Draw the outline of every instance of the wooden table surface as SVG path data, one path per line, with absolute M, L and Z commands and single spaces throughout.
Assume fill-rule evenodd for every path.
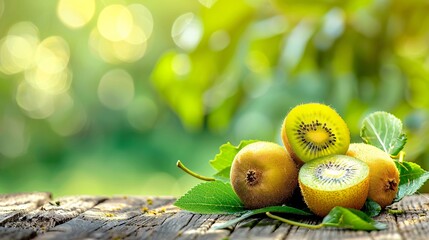
M 207 215 L 193 214 L 179 209 L 173 206 L 175 199 L 171 197 L 118 196 L 114 197 L 90 196 L 71 196 L 52 199 L 51 193 L 24 193 L 16 194 L 0 195 L 0 239 L 301 239 L 413 239 L 429 239 L 429 194 L 424 194 L 407 197 L 392 206 L 394 209 L 403 210 L 405 213 L 395 215 L 384 212 L 375 219 L 387 223 L 390 228 L 382 231 L 351 231 L 329 228 L 314 230 L 292 226 L 271 219 L 260 217 L 251 218 L 238 224 L 230 229 L 214 230 L 210 227 L 215 223 L 221 223 L 234 217 L 226 215 Z M 321 220 L 313 218 L 307 218 L 303 222 L 315 224 Z

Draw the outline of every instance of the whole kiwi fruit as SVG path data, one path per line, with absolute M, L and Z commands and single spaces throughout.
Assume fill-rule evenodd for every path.
M 337 206 L 358 209 L 362 208 L 368 196 L 369 182 L 369 168 L 367 164 L 355 158 L 344 155 L 331 155 L 312 160 L 304 164 L 299 171 L 299 184 L 304 200 L 311 211 L 317 215 L 323 217 L 327 215 L 331 209 Z
M 270 142 L 258 141 L 250 144 L 241 149 L 236 155 L 231 166 L 230 176 L 232 187 L 246 208 L 251 209 L 255 209 L 270 206 L 281 205 L 287 202 L 292 196 L 294 191 L 297 186 L 297 181 L 298 171 L 296 165 L 285 148 L 275 143 Z
M 354 157 L 363 161 L 368 164 L 370 171 L 369 198 L 376 202 L 383 208 L 392 203 L 398 191 L 399 179 L 399 172 L 389 154 L 374 146 L 363 143 L 351 143 L 347 155 Z
M 281 135 L 283 143 L 292 157 L 299 166 L 310 160 L 320 157 L 337 154 L 346 154 L 350 141 L 350 132 L 345 122 L 339 114 L 334 109 L 327 105 L 318 103 L 305 103 L 297 106 L 291 109 L 284 119 L 281 131 Z

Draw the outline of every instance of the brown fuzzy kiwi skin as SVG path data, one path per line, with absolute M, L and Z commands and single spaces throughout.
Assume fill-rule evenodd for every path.
M 349 145 L 349 151 L 345 154 L 354 157 L 367 163 L 370 169 L 370 184 L 368 197 L 379 204 L 383 208 L 391 204 L 396 196 L 399 184 L 399 172 L 394 162 L 388 154 L 382 150 L 374 146 L 363 143 L 353 143 Z
M 312 188 L 303 184 L 299 179 L 299 186 L 304 200 L 309 209 L 315 214 L 320 217 L 325 217 L 334 207 L 338 206 L 360 210 L 363 207 L 366 201 L 368 195 L 369 189 L 369 173 L 366 178 L 360 182 L 346 189 L 329 191 L 317 189 Z M 337 157 L 341 157 L 344 155 L 332 155 L 331 158 Z
M 231 167 L 230 178 L 233 189 L 247 209 L 256 209 L 271 206 L 282 205 L 290 200 L 298 184 L 298 170 L 294 162 L 285 148 L 275 143 L 261 141 L 247 145 L 236 154 Z

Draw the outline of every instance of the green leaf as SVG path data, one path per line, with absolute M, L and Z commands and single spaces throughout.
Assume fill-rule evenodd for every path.
M 230 143 L 229 142 L 220 146 L 220 152 L 216 155 L 214 159 L 210 161 L 211 166 L 216 170 L 221 171 L 231 166 L 233 160 L 236 154 L 244 147 L 249 144 L 258 141 L 256 140 L 242 140 L 238 146 L 234 146 Z M 229 172 L 228 174 L 228 179 L 229 177 Z
M 404 196 L 411 195 L 418 191 L 423 184 L 429 179 L 429 173 L 421 168 L 418 164 L 411 162 L 407 162 L 405 161 L 401 162 L 395 161 L 396 166 L 398 169 L 400 174 L 400 178 L 399 187 L 396 197 L 394 201 L 400 201 Z
M 322 223 L 324 226 L 328 226 L 348 229 L 357 230 L 382 230 L 387 228 L 387 225 L 383 223 L 375 221 L 371 218 L 361 211 L 355 209 L 340 207 L 335 207 L 330 211 L 328 215 L 324 217 Z
M 363 207 L 362 211 L 370 217 L 374 217 L 379 215 L 382 209 L 380 205 L 376 202 L 368 198 L 365 203 L 364 207 Z
M 363 121 L 362 128 L 361 127 L 360 135 L 364 142 L 375 146 L 394 156 L 398 155 L 403 148 L 407 140 L 407 138 L 402 129 L 402 122 L 392 114 L 385 112 L 374 112 L 366 117 Z
M 190 190 L 183 196 L 176 201 L 174 205 L 182 209 L 197 213 L 206 214 L 229 214 L 234 213 L 241 212 L 245 210 L 240 200 L 233 190 L 230 184 L 219 181 L 213 181 L 209 182 L 205 182 L 197 185 Z
M 231 167 L 228 167 L 218 172 L 214 175 L 213 176 L 215 179 L 225 182 L 229 183 L 230 181 L 230 173 Z
M 255 215 L 267 212 L 288 213 L 288 214 L 301 215 L 305 216 L 312 215 L 312 213 L 308 212 L 295 208 L 287 206 L 269 206 L 271 207 L 267 207 L 253 210 L 249 210 L 245 212 L 241 216 L 228 221 L 224 223 L 216 224 L 213 227 L 214 230 L 220 229 L 227 228 L 237 223 L 254 215 Z

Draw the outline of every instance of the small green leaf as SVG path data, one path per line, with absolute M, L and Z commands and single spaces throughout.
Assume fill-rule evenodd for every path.
M 230 143 L 229 142 L 220 146 L 220 152 L 216 155 L 214 159 L 209 161 L 211 165 L 215 170 L 220 171 L 221 171 L 231 166 L 231 165 L 236 154 L 244 147 L 249 144 L 258 141 L 256 140 L 242 140 L 238 146 L 234 146 Z M 229 172 L 228 174 L 228 179 L 229 177 Z
M 295 208 L 287 206 L 269 206 L 271 207 L 267 207 L 253 210 L 249 210 L 245 212 L 241 216 L 228 221 L 224 223 L 216 224 L 213 227 L 214 230 L 219 229 L 227 228 L 237 223 L 254 215 L 263 213 L 268 212 L 286 213 L 290 214 L 308 216 L 308 215 L 312 215 L 312 213 L 308 212 Z
M 423 184 L 429 179 L 429 172 L 424 170 L 417 164 L 412 162 L 408 162 L 404 161 L 402 162 L 395 161 L 396 166 L 398 169 L 400 174 L 400 178 L 399 187 L 396 197 L 394 201 L 396 202 L 401 200 L 404 196 L 411 195 L 418 191 Z
M 402 122 L 392 114 L 385 112 L 374 112 L 366 117 L 363 121 L 361 130 L 360 135 L 364 142 L 375 146 L 394 156 L 398 155 L 403 148 L 407 140 L 407 138 L 402 129 Z
M 387 225 L 383 223 L 375 221 L 371 218 L 361 211 L 355 209 L 340 207 L 334 207 L 329 213 L 323 220 L 322 223 L 324 226 L 328 226 L 348 229 L 357 230 L 382 230 L 387 228 Z
M 370 217 L 374 217 L 379 215 L 382 209 L 380 205 L 376 202 L 368 198 L 365 203 L 364 207 L 363 207 L 362 211 Z
M 230 181 L 230 173 L 231 167 L 228 167 L 224 169 L 220 171 L 219 171 L 214 175 L 213 176 L 215 179 L 225 182 L 229 183 Z
M 210 182 L 205 182 L 197 185 L 190 190 L 183 196 L 176 201 L 174 205 L 182 209 L 197 213 L 206 214 L 230 214 L 244 211 L 245 210 L 240 200 L 233 190 L 230 184 L 219 181 L 212 181 Z

